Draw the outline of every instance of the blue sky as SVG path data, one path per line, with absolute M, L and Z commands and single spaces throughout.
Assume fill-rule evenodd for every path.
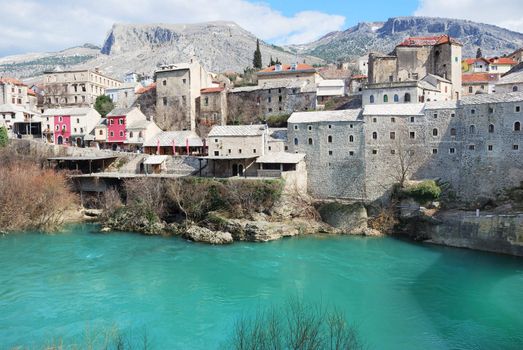
M 390 17 L 415 15 L 458 18 L 493 24 L 510 29 L 523 32 L 523 0 L 503 0 L 502 6 L 498 0 L 262 0 L 57 0 L 0 0 L 2 19 L 2 34 L 0 38 L 0 56 L 31 52 L 56 51 L 86 43 L 102 45 L 113 23 L 192 23 L 221 20 L 233 21 L 263 40 L 279 45 L 308 43 L 332 31 L 343 30 L 359 22 L 368 21 L 383 21 Z

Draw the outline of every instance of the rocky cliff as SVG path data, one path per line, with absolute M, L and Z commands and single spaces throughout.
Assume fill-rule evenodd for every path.
M 302 54 L 314 55 L 331 61 L 339 59 L 354 58 L 372 51 L 387 53 L 393 50 L 396 44 L 409 36 L 432 36 L 442 34 L 448 34 L 458 39 L 463 45 L 463 57 L 471 56 L 475 58 L 476 48 L 481 47 L 483 54 L 489 56 L 507 54 L 523 46 L 523 34 L 511 31 L 497 26 L 456 19 L 419 17 L 395 17 L 383 22 L 361 23 L 344 31 L 330 33 L 316 41 L 306 45 L 295 46 L 290 48 Z

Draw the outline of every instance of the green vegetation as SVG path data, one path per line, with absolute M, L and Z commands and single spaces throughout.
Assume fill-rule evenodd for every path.
M 287 127 L 287 120 L 289 119 L 290 115 L 291 114 L 280 114 L 278 115 L 273 115 L 268 117 L 265 121 L 268 125 L 270 127 Z
M 99 114 L 103 117 L 105 117 L 110 111 L 114 109 L 114 104 L 112 100 L 109 96 L 105 95 L 101 95 L 96 98 L 96 99 L 94 107 Z
M 414 199 L 422 204 L 439 199 L 441 194 L 441 189 L 438 185 L 435 180 L 427 180 L 412 186 L 409 186 L 403 190 L 403 194 L 409 197 Z
M 8 142 L 8 135 L 6 127 L 2 126 L 1 128 L 0 126 L 0 148 L 7 146 Z
M 273 60 L 272 55 L 270 58 L 270 62 L 268 66 L 269 67 L 279 64 L 282 64 L 280 60 L 277 57 L 276 60 Z
M 258 38 L 257 40 L 256 49 L 254 53 L 253 60 L 253 68 L 257 69 L 261 69 L 263 65 L 262 61 L 262 57 L 260 49 L 259 40 Z
M 237 321 L 232 334 L 221 348 L 228 349 L 245 350 L 249 349 L 272 350 L 294 349 L 299 350 L 341 350 L 364 349 L 363 345 L 359 338 L 356 328 L 348 323 L 343 313 L 338 310 L 325 308 L 318 304 L 311 304 L 298 301 L 290 301 L 286 305 L 276 308 L 274 307 L 258 311 L 252 318 L 244 317 Z

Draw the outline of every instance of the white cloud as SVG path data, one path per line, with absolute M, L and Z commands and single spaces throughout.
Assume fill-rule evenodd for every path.
M 421 0 L 415 14 L 419 16 L 444 17 L 466 19 L 483 23 L 492 24 L 515 31 L 523 32 L 523 2 L 520 0 L 505 0 L 501 1 L 497 0 Z
M 291 16 L 286 16 L 271 8 L 268 4 L 243 0 L 103 0 L 77 0 L 73 1 L 51 0 L 0 0 L 0 6 L 2 14 L 2 34 L 0 38 L 0 56 L 7 53 L 37 51 L 53 51 L 88 42 L 101 45 L 108 31 L 113 23 L 190 23 L 219 20 L 234 21 L 257 36 L 264 40 L 278 44 L 297 44 L 311 41 L 329 32 L 342 29 L 345 22 L 345 17 L 314 11 L 298 12 Z

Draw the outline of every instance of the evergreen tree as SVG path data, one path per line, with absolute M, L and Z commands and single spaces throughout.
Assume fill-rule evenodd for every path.
M 0 126 L 0 148 L 7 146 L 8 142 L 8 135 L 6 127 L 2 126 L 1 128 Z
M 270 57 L 270 62 L 268 66 L 269 67 L 274 66 L 276 63 L 273 59 L 271 55 Z
M 105 117 L 113 108 L 114 110 L 114 104 L 112 100 L 109 96 L 105 95 L 101 95 L 96 98 L 96 99 L 94 107 L 102 117 Z
M 282 64 L 280 60 L 277 58 L 276 59 L 274 63 L 275 64 L 280 64 L 281 65 Z
M 483 57 L 482 53 L 481 48 L 478 47 L 476 55 L 476 58 L 481 58 Z
M 255 53 L 254 51 L 253 63 L 253 67 L 256 69 L 261 69 L 262 67 L 262 57 L 259 44 L 259 40 L 257 38 L 257 43 Z

